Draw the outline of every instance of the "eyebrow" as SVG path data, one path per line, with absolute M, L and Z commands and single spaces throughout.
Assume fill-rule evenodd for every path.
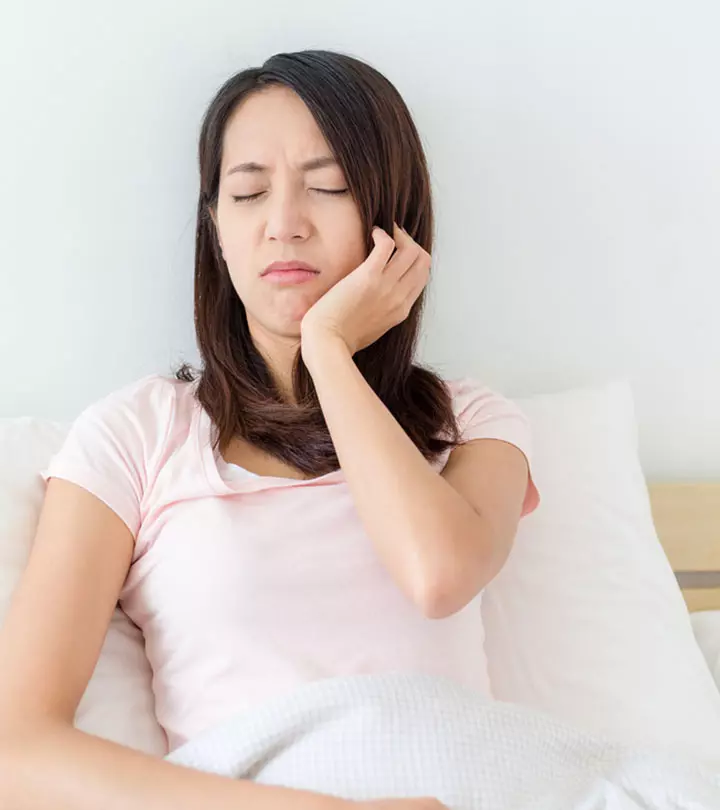
M 307 172 L 331 166 L 337 166 L 338 164 L 335 158 L 331 156 L 323 156 L 311 159 L 300 164 L 300 168 L 303 172 Z M 246 162 L 237 165 L 231 168 L 227 171 L 226 176 L 230 175 L 236 172 L 257 173 L 262 173 L 268 171 L 270 167 L 254 162 Z

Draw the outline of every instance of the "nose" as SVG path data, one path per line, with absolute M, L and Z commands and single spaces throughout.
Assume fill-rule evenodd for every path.
M 289 242 L 307 239 L 310 231 L 310 224 L 306 208 L 305 191 L 289 187 L 282 189 L 275 189 L 271 195 L 266 208 L 267 213 L 266 232 L 267 238 L 281 242 Z

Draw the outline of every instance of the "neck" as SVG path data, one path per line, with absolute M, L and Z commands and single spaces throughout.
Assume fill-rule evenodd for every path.
M 248 322 L 251 336 L 255 345 L 267 364 L 276 386 L 287 401 L 295 403 L 295 399 L 292 384 L 292 373 L 295 359 L 300 348 L 300 337 L 273 334 L 259 324 Z

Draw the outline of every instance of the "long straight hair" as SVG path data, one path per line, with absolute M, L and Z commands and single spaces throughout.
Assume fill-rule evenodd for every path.
M 322 49 L 272 55 L 261 67 L 243 70 L 226 81 L 209 104 L 203 119 L 199 141 L 200 190 L 197 211 L 194 288 L 194 313 L 196 336 L 204 367 L 198 372 L 185 363 L 174 373 L 179 380 L 197 383 L 194 394 L 209 415 L 217 431 L 212 445 L 223 449 L 237 436 L 312 477 L 338 470 L 339 463 L 311 377 L 298 350 L 292 376 L 296 404 L 285 401 L 275 385 L 269 369 L 250 336 L 245 309 L 232 284 L 211 215 L 217 207 L 224 129 L 235 108 L 252 94 L 274 85 L 292 89 L 309 109 L 344 174 L 362 219 L 368 253 L 372 246 L 371 230 L 376 224 L 392 235 L 395 221 L 421 246 L 431 254 L 433 241 L 433 216 L 429 174 L 422 145 L 408 108 L 392 83 L 368 64 L 344 54 Z M 424 290 L 405 320 L 353 356 L 354 361 L 366 381 L 428 461 L 460 441 L 448 387 L 434 372 L 413 362 L 424 303 Z

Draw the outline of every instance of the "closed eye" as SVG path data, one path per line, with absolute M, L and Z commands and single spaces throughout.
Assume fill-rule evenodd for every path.
M 336 190 L 314 188 L 309 190 L 330 195 L 342 195 L 348 193 L 349 189 L 348 188 Z M 259 192 L 252 195 L 241 196 L 231 195 L 234 202 L 246 202 L 260 197 L 265 192 Z
M 260 196 L 262 192 L 252 195 L 242 196 L 238 196 L 232 195 L 233 202 L 243 202 L 251 200 L 256 198 Z

